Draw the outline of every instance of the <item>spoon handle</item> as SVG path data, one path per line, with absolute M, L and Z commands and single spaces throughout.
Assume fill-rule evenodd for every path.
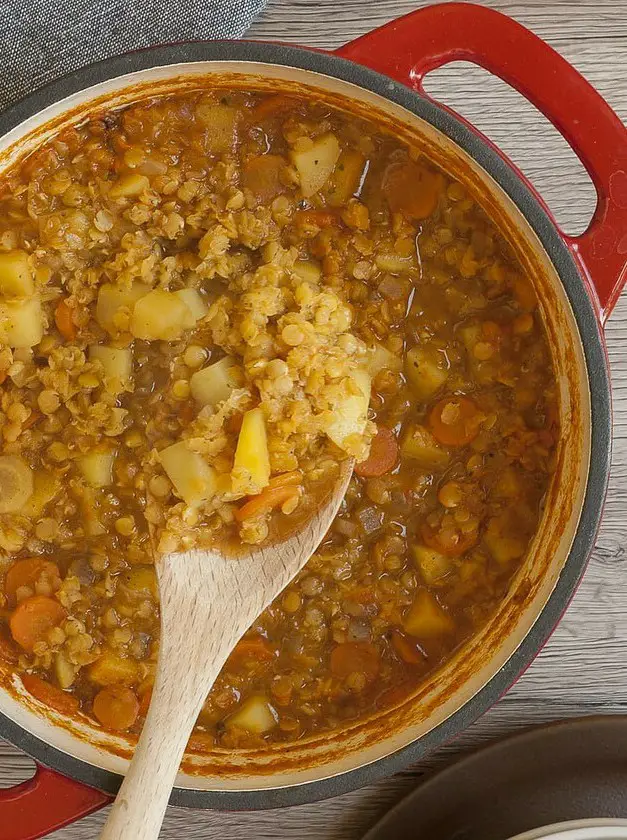
M 250 620 L 246 613 L 237 621 L 231 616 L 225 621 L 223 592 L 218 592 L 201 567 L 207 558 L 190 553 L 163 558 L 159 567 L 162 632 L 156 679 L 149 711 L 129 769 L 119 791 L 101 835 L 101 840 L 153 840 L 158 837 L 167 805 L 189 737 L 207 695 L 233 647 L 247 627 Z

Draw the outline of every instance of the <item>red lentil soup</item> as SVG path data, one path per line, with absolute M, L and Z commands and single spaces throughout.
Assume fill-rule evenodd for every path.
M 299 739 L 386 708 L 411 691 L 486 622 L 501 602 L 536 530 L 553 468 L 559 421 L 554 371 L 533 287 L 503 236 L 464 187 L 376 124 L 299 97 L 204 90 L 130 105 L 63 132 L 2 176 L 0 188 L 0 654 L 37 701 L 64 713 L 87 716 L 105 729 L 138 733 L 149 702 L 159 644 L 159 606 L 153 554 L 229 539 L 240 544 L 269 541 L 309 516 L 345 457 L 355 457 L 356 469 L 341 510 L 308 566 L 238 643 L 203 708 L 192 741 L 197 748 L 241 748 Z

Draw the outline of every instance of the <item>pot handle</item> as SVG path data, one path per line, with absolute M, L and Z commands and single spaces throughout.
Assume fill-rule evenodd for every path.
M 582 269 L 603 322 L 608 317 L 627 279 L 627 130 L 612 109 L 588 82 L 563 58 L 536 35 L 512 19 L 489 8 L 469 3 L 453 2 L 426 7 L 400 18 L 343 46 L 336 53 L 391 77 L 425 95 L 421 82 L 427 73 L 450 62 L 460 60 L 471 61 L 499 77 L 520 92 L 549 119 L 571 146 L 589 173 L 597 192 L 597 205 L 588 229 L 578 237 L 562 235 Z
M 109 803 L 112 799 L 107 794 L 70 779 L 37 763 L 35 777 L 12 788 L 0 790 L 0 840 L 36 840 L 91 813 Z

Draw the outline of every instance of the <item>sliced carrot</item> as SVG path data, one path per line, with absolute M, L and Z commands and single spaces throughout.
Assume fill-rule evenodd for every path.
M 265 488 L 259 495 L 253 497 L 235 512 L 235 517 L 239 522 L 268 513 L 286 502 L 299 492 L 298 487 L 291 485 L 286 486 L 270 487 Z
M 429 419 L 429 426 L 434 436 L 439 443 L 449 446 L 462 446 L 468 444 L 477 436 L 482 421 L 484 417 L 471 399 L 463 396 L 449 396 L 439 401 L 430 412 Z
M 443 188 L 444 182 L 442 176 L 438 173 L 433 172 L 411 161 L 393 163 L 388 166 L 383 176 L 382 189 L 390 208 L 394 212 L 400 212 L 414 219 L 425 219 L 434 211 Z
M 332 212 L 321 210 L 303 210 L 295 212 L 294 219 L 302 223 L 314 225 L 323 228 L 333 226 L 339 226 L 341 222 L 338 216 Z
M 72 310 L 65 300 L 61 300 L 58 304 L 55 311 L 55 323 L 63 338 L 67 341 L 72 341 L 76 338 L 77 330 L 72 318 Z
M 229 658 L 231 664 L 247 660 L 249 661 L 268 662 L 276 658 L 277 652 L 263 636 L 257 636 L 252 638 L 247 638 L 240 640 L 234 649 Z
M 392 646 L 399 657 L 406 663 L 415 665 L 422 664 L 425 660 L 425 654 L 415 640 L 410 640 L 405 634 L 395 629 L 392 634 Z
M 380 426 L 372 442 L 369 456 L 366 460 L 356 464 L 355 469 L 356 474 L 362 477 L 378 477 L 390 472 L 398 464 L 399 452 L 399 446 L 395 434 L 391 430 Z
M 253 115 L 256 121 L 261 122 L 271 118 L 274 118 L 293 109 L 297 100 L 282 94 L 277 94 L 265 98 L 253 108 Z
M 46 681 L 32 674 L 23 674 L 21 677 L 24 687 L 33 697 L 45 705 L 61 713 L 70 715 L 76 713 L 79 709 L 80 704 L 77 698 Z
M 15 598 L 18 589 L 22 587 L 28 587 L 33 590 L 37 581 L 43 576 L 51 581 L 60 583 L 60 576 L 59 569 L 56 563 L 43 557 L 30 557 L 15 562 L 9 569 L 6 574 L 4 586 L 4 591 L 9 598 Z
M 118 685 L 112 685 L 101 690 L 94 699 L 93 704 L 94 715 L 105 728 L 115 730 L 128 730 L 135 722 L 139 714 L 140 705 L 136 695 L 131 689 Z
M 369 682 L 374 680 L 378 675 L 380 667 L 380 657 L 377 649 L 373 644 L 366 642 L 348 642 L 336 646 L 331 653 L 330 660 L 331 671 L 336 677 L 345 678 L 354 673 L 363 673 Z
M 477 543 L 479 535 L 478 530 L 473 530 L 468 532 L 464 532 L 457 528 L 455 531 L 441 530 L 435 530 L 425 523 L 421 529 L 422 536 L 426 544 L 430 547 L 448 556 L 459 556 L 463 554 L 471 548 Z
M 45 641 L 48 632 L 54 627 L 60 624 L 66 616 L 65 610 L 57 600 L 46 596 L 36 595 L 26 599 L 19 604 L 10 616 L 10 627 L 13 638 L 23 649 L 32 652 L 35 645 L 41 641 Z
M 284 159 L 278 155 L 267 154 L 251 158 L 244 166 L 242 172 L 242 185 L 248 188 L 260 202 L 269 202 L 287 190 L 281 179 L 280 174 L 285 164 Z

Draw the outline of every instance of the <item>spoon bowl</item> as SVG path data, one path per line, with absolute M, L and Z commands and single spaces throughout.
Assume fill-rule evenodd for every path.
M 280 593 L 305 565 L 326 534 L 342 502 L 353 471 L 354 462 L 349 459 L 341 463 L 338 478 L 331 493 L 305 525 L 281 541 L 266 545 L 248 547 L 235 557 L 216 550 L 193 550 L 160 556 L 156 561 L 161 607 L 161 640 L 155 683 L 149 711 L 129 769 L 119 791 L 101 835 L 101 840 L 151 840 L 158 837 L 170 794 L 190 735 L 206 697 L 235 645 L 257 617 Z

